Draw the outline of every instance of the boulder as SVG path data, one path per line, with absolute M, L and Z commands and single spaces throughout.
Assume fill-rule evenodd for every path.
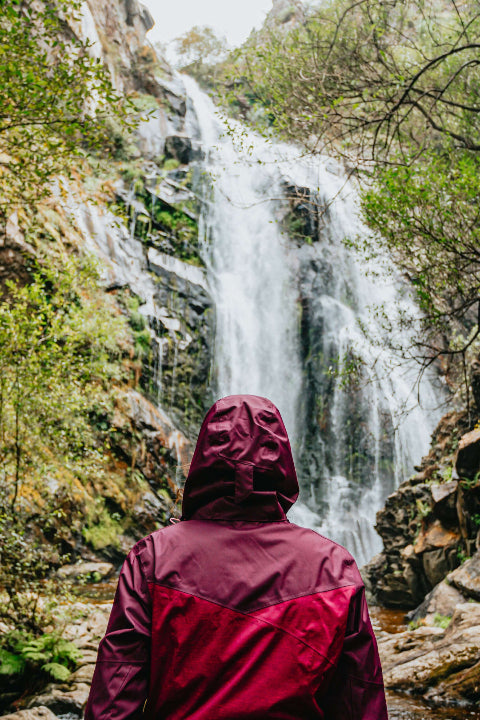
M 166 157 L 175 159 L 182 164 L 188 164 L 192 158 L 192 139 L 188 136 L 179 134 L 177 135 L 169 135 L 165 140 L 164 153 Z
M 414 610 L 407 614 L 407 620 L 416 622 L 422 619 L 426 625 L 434 625 L 435 615 L 447 616 L 451 617 L 453 615 L 457 605 L 461 603 L 465 602 L 465 598 L 460 591 L 445 581 L 443 581 L 436 585 L 433 589 L 425 598 L 423 602 Z
M 457 554 L 457 550 L 461 535 L 457 528 L 452 529 L 448 529 L 444 527 L 440 520 L 436 519 L 426 527 L 422 527 L 419 535 L 413 547 L 415 554 L 422 556 L 423 570 L 427 579 L 431 586 L 435 586 L 444 579 L 448 572 L 454 569 L 458 563 Z
M 474 556 L 465 562 L 459 567 L 448 575 L 447 580 L 464 595 L 480 602 L 480 552 L 476 552 Z
M 58 576 L 65 579 L 83 579 L 93 582 L 97 582 L 106 578 L 113 573 L 114 567 L 111 563 L 105 562 L 80 562 L 75 564 L 65 565 L 59 568 L 57 572 Z
M 429 524 L 426 528 L 422 528 L 416 541 L 413 547 L 416 554 L 424 553 L 425 551 L 439 548 L 443 549 L 452 546 L 457 546 L 461 538 L 460 534 L 457 529 L 446 529 L 439 520 L 435 520 L 433 523 Z
M 82 717 L 88 698 L 90 687 L 87 683 L 81 682 L 70 685 L 68 684 L 50 684 L 41 695 L 34 697 L 29 704 L 29 709 L 39 706 L 45 706 L 51 710 L 54 714 L 61 714 L 72 713 Z
M 424 552 L 422 556 L 422 563 L 424 572 L 430 586 L 434 587 L 444 579 L 446 575 L 458 565 L 457 550 L 457 545 L 451 545 L 446 548 L 440 548 Z
M 452 523 L 456 521 L 457 515 L 457 510 L 456 506 L 458 485 L 458 480 L 453 480 L 445 483 L 435 483 L 431 485 L 431 494 L 434 505 L 433 510 L 436 517 L 444 521 Z
M 460 439 L 458 446 L 455 466 L 459 476 L 472 479 L 480 469 L 480 429 L 476 429 L 463 435 Z
M 57 716 L 46 706 L 39 706 L 31 709 L 21 710 L 17 712 L 2 716 L 2 720 L 57 720 Z

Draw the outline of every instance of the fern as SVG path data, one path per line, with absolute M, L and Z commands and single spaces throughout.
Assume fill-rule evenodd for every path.
M 7 651 L 7 650 L 0 648 L 0 675 L 6 675 L 10 676 L 23 674 L 25 666 L 25 660 L 20 656 Z
M 48 673 L 54 680 L 64 682 L 70 677 L 71 673 L 66 666 L 55 662 L 51 662 L 42 666 L 42 670 Z

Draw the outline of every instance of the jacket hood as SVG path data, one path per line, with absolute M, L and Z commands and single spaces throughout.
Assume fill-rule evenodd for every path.
M 201 428 L 184 490 L 182 513 L 182 519 L 234 519 L 254 521 L 276 521 L 285 519 L 285 514 L 298 497 L 299 489 L 289 439 L 279 411 L 268 399 L 251 395 L 232 395 L 218 400 L 207 413 Z

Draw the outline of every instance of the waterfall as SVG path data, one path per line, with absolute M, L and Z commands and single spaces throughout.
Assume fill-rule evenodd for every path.
M 299 356 L 295 281 L 288 239 L 282 233 L 275 217 L 273 198 L 282 196 L 281 174 L 273 167 L 262 164 L 262 149 L 238 153 L 229 136 L 222 137 L 222 125 L 217 121 L 211 101 L 187 78 L 190 95 L 195 101 L 195 112 L 200 126 L 201 140 L 207 154 L 205 164 L 211 177 L 210 196 L 202 220 L 205 258 L 212 296 L 216 307 L 216 327 L 214 380 L 218 397 L 233 394 L 254 394 L 268 397 L 280 410 L 294 448 L 297 440 L 298 403 L 302 376 Z
M 388 346 L 385 330 L 372 309 L 382 306 L 391 312 L 396 343 L 408 347 L 410 336 L 392 317 L 403 310 L 417 319 L 418 314 L 408 290 L 392 277 L 390 264 L 381 259 L 368 262 L 358 257 L 343 241 L 367 232 L 361 223 L 356 206 L 356 190 L 333 160 L 301 157 L 298 148 L 271 143 L 233 122 L 225 123 L 210 100 L 189 77 L 184 79 L 193 109 L 189 130 L 196 132 L 204 150 L 203 168 L 212 181 L 203 184 L 205 198 L 202 228 L 205 260 L 217 318 L 214 375 L 217 396 L 235 393 L 249 393 L 267 396 L 279 407 L 291 437 L 301 485 L 300 500 L 289 515 L 293 521 L 324 533 L 347 547 L 362 564 L 382 548 L 374 529 L 375 515 L 389 493 L 407 476 L 428 448 L 431 434 L 440 415 L 438 408 L 441 392 L 432 373 L 423 379 L 421 405 L 414 391 L 417 370 L 413 362 L 399 364 Z M 279 222 L 279 209 L 284 202 L 286 184 L 308 189 L 318 209 L 326 207 L 321 220 L 320 240 L 299 247 L 287 237 Z M 306 352 L 301 343 L 301 302 L 308 306 L 311 343 Z M 359 384 L 352 390 L 343 371 L 350 362 L 359 362 Z M 315 394 L 315 409 L 305 398 Z M 242 142 L 236 143 L 237 130 Z

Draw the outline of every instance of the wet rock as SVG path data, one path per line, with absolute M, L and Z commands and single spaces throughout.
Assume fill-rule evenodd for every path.
M 157 485 L 160 478 L 166 474 L 174 481 L 179 469 L 181 474 L 188 469 L 192 450 L 190 441 L 179 431 L 165 411 L 155 405 L 136 390 L 129 389 L 125 391 L 119 391 L 117 395 L 117 405 L 113 420 L 114 427 L 123 432 L 117 440 L 131 465 L 139 467 L 144 475 L 153 485 Z
M 80 562 L 75 564 L 62 566 L 57 572 L 59 577 L 67 579 L 83 579 L 96 582 L 106 578 L 113 573 L 114 567 L 111 563 L 105 562 Z
M 172 507 L 171 499 L 147 490 L 143 494 L 138 500 L 133 509 L 136 522 L 143 531 L 142 535 L 150 532 L 152 528 L 164 522 L 167 514 L 171 511 Z
M 17 712 L 2 716 L 2 720 L 57 720 L 57 716 L 46 706 L 39 706 L 31 709 L 21 710 Z
M 465 602 L 465 598 L 460 591 L 445 581 L 442 581 L 427 595 L 422 603 L 414 610 L 407 614 L 407 619 L 414 622 L 423 620 L 426 625 L 433 625 L 435 620 L 435 615 L 447 616 L 451 617 L 453 615 L 457 605 L 461 603 Z
M 67 684 L 49 684 L 42 694 L 32 699 L 29 704 L 29 708 L 33 708 L 39 706 L 45 706 L 57 715 L 68 713 L 72 713 L 81 716 L 84 711 L 88 698 L 90 687 L 87 683 L 81 683 Z
M 164 153 L 167 158 L 173 158 L 182 164 L 188 164 L 192 159 L 192 141 L 190 137 L 186 135 L 171 135 L 165 138 Z
M 451 523 L 455 522 L 457 515 L 456 501 L 457 497 L 458 483 L 457 479 L 452 481 L 440 484 L 431 484 L 431 494 L 434 506 L 434 515 L 446 523 Z
M 199 214 L 198 209 L 198 201 L 195 195 L 186 187 L 170 177 L 166 177 L 159 183 L 149 188 L 149 191 L 165 205 L 173 209 L 177 209 L 196 222 Z
M 214 344 L 215 322 L 215 311 L 203 268 L 193 265 L 150 248 L 148 252 L 149 268 L 155 275 L 155 299 L 158 306 L 162 309 L 152 323 L 158 339 L 156 363 L 161 369 L 159 402 L 166 406 L 174 421 L 188 432 L 195 435 L 211 399 L 211 355 Z
M 466 596 L 474 599 L 480 602 L 480 552 L 477 552 L 473 557 L 466 561 L 459 567 L 448 575 L 447 580 L 462 593 Z
M 474 688 L 479 686 L 478 668 L 480 663 L 480 605 L 476 603 L 462 603 L 456 607 L 451 623 L 446 630 L 433 627 L 421 627 L 415 630 L 379 638 L 379 649 L 382 661 L 385 683 L 388 688 L 407 691 L 422 695 L 432 701 L 444 702 L 445 698 L 466 701 Z M 460 673 L 465 681 L 463 687 L 457 685 Z
M 455 465 L 458 475 L 462 477 L 473 479 L 480 468 L 480 429 L 476 429 L 463 435 L 459 441 Z
M 426 527 L 421 529 L 420 533 L 414 545 L 414 550 L 417 555 L 428 550 L 439 548 L 443 549 L 452 546 L 457 546 L 461 534 L 455 529 L 450 530 L 445 528 L 439 520 L 435 520 Z

